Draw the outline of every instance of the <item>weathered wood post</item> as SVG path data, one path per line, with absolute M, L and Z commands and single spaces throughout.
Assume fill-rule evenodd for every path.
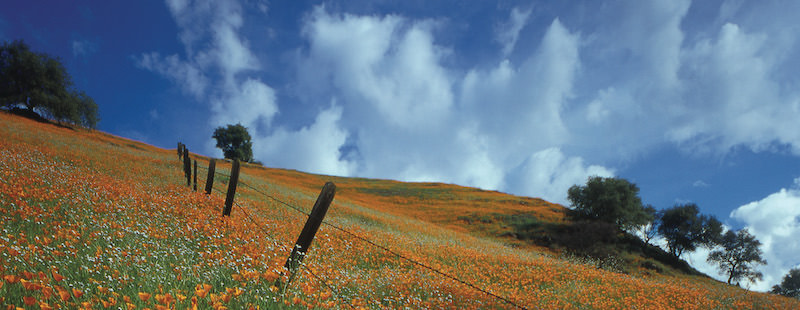
M 307 221 L 291 253 L 286 262 L 284 267 L 290 271 L 290 282 L 297 268 L 307 252 L 314 237 L 319 228 L 334 197 L 336 188 L 335 184 L 331 182 L 327 182 L 323 187 L 319 196 L 314 205 Z
M 229 179 L 228 189 L 225 202 L 225 207 L 223 211 L 223 216 L 230 216 L 231 211 L 235 196 L 235 193 L 238 181 L 240 166 L 239 159 L 234 159 L 231 170 L 230 181 Z
M 195 159 L 193 163 L 194 166 L 193 169 L 194 174 L 193 179 L 193 189 L 196 193 L 197 189 L 197 160 Z
M 209 163 L 207 181 L 206 179 L 205 191 L 207 195 L 210 195 L 213 186 L 215 170 L 215 159 L 211 159 Z
M 189 153 L 188 149 L 184 146 L 184 170 L 185 176 L 187 180 L 187 187 L 191 187 L 191 165 L 189 157 Z
M 178 158 L 180 161 L 183 154 L 182 147 L 183 146 L 181 142 L 178 142 L 177 147 Z

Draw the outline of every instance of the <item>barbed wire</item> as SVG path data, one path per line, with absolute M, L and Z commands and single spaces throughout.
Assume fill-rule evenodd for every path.
M 507 298 L 498 295 L 481 288 L 471 283 L 465 281 L 418 261 L 399 253 L 385 246 L 379 244 L 339 226 L 323 220 L 322 223 L 346 234 L 389 253 L 395 256 L 433 272 L 439 275 L 457 282 L 492 297 L 503 301 L 510 305 L 520 309 L 527 309 L 527 308 L 516 303 Z M 240 180 L 238 184 L 244 187 L 246 187 L 271 199 L 304 215 L 310 216 L 311 215 L 300 208 L 283 201 Z M 316 277 L 306 266 L 306 270 Z M 216 170 L 214 174 L 218 174 Z M 230 177 L 223 174 L 220 175 Z
M 347 305 L 351 308 L 355 308 L 346 300 L 343 300 L 343 296 L 338 292 L 340 291 L 336 289 L 326 281 L 319 276 L 314 273 L 309 267 L 302 263 L 301 266 L 314 278 L 333 294 L 332 295 L 335 299 L 343 301 Z M 251 216 L 243 206 L 234 200 L 233 204 L 241 210 L 247 219 L 248 219 L 263 233 L 267 236 L 273 239 L 277 239 L 274 235 L 270 234 L 266 229 L 264 229 L 262 224 L 258 222 L 255 218 Z M 226 193 L 219 189 L 212 186 L 212 189 L 223 195 L 226 195 Z M 241 181 L 239 184 L 243 184 Z

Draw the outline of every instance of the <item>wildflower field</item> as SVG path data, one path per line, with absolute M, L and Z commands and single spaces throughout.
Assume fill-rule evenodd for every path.
M 243 164 L 235 206 L 230 217 L 221 217 L 230 164 L 218 160 L 213 194 L 203 194 L 207 157 L 193 156 L 200 166 L 199 193 L 188 188 L 175 150 L 162 149 L 96 131 L 73 129 L 41 123 L 0 112 L 0 309 L 141 309 L 410 308 L 501 309 L 509 308 L 602 309 L 799 309 L 800 301 L 731 287 L 705 277 L 654 273 L 638 269 L 619 274 L 563 258 L 553 252 L 497 236 L 505 228 L 493 218 L 525 214 L 546 221 L 563 221 L 563 207 L 540 200 L 450 185 L 331 177 Z M 305 259 L 289 286 L 284 264 L 324 182 L 333 181 L 337 186 L 336 197 Z

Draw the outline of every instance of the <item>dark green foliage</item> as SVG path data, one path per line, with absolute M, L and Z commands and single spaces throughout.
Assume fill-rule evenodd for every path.
M 675 256 L 680 257 L 684 251 L 693 251 L 699 246 L 710 247 L 716 244 L 719 240 L 721 236 L 722 227 L 721 223 L 714 216 L 702 215 L 699 212 L 699 208 L 696 204 L 690 203 L 689 204 L 677 205 L 669 209 L 664 210 L 661 216 L 658 232 L 666 239 L 668 248 L 670 253 Z
M 232 159 L 238 159 L 241 161 L 248 162 L 253 161 L 251 137 L 246 128 L 240 124 L 234 125 L 227 125 L 227 127 L 217 127 L 212 136 L 217 142 L 216 147 L 222 149 L 225 158 Z
M 515 233 L 519 239 L 524 240 L 531 240 L 540 232 L 544 224 L 540 220 L 535 217 L 531 215 L 525 214 L 515 216 L 511 222 L 511 223 Z
M 659 263 L 663 266 L 668 266 L 686 274 L 693 275 L 705 275 L 692 267 L 687 262 L 667 252 L 658 246 L 645 243 L 642 239 L 636 236 L 627 233 L 619 237 L 616 243 L 618 252 L 639 255 L 644 258 L 653 260 Z
M 598 220 L 615 225 L 618 229 L 627 230 L 643 225 L 651 219 L 643 208 L 641 200 L 638 195 L 639 189 L 636 185 L 620 178 L 606 178 L 594 176 L 589 178 L 585 186 L 573 185 L 568 191 L 568 198 L 573 208 L 576 219 Z
M 560 223 L 540 220 L 531 214 L 518 214 L 512 215 L 495 213 L 490 216 L 475 214 L 468 216 L 458 216 L 459 219 L 471 224 L 494 222 L 505 223 L 513 230 L 502 235 L 515 237 L 515 238 L 542 246 L 561 250 L 577 257 L 582 257 L 596 262 L 600 268 L 605 268 L 622 254 L 627 253 L 639 255 L 646 259 L 650 259 L 662 266 L 668 266 L 686 274 L 699 275 L 704 275 L 691 267 L 688 263 L 656 246 L 648 244 L 640 238 L 628 233 L 618 230 L 615 225 L 601 221 L 581 220 L 564 223 Z M 645 267 L 660 272 L 666 272 L 660 267 L 651 267 Z
M 794 298 L 800 299 L 800 268 L 793 268 L 784 276 L 782 282 L 778 285 L 773 286 L 771 291 L 772 293 Z
M 28 110 L 27 115 L 33 115 L 35 110 L 45 114 L 55 120 L 68 122 L 94 128 L 98 121 L 96 103 L 82 91 L 73 90 L 71 78 L 60 61 L 46 54 L 33 52 L 23 41 L 15 41 L 10 43 L 6 42 L 0 46 L 0 105 L 12 109 L 18 106 L 22 106 Z
M 768 262 L 761 257 L 763 253 L 760 248 L 761 243 L 744 228 L 735 233 L 732 231 L 727 231 L 718 241 L 721 248 L 710 253 L 707 259 L 708 262 L 716 263 L 721 270 L 729 275 L 727 282 L 729 284 L 744 279 L 751 281 L 760 280 L 763 274 L 754 270 L 755 265 L 764 265 Z
M 582 220 L 566 225 L 562 225 L 557 229 L 557 233 L 553 236 L 554 242 L 566 248 L 572 252 L 593 257 L 601 257 L 615 253 L 608 247 L 617 240 L 617 229 L 613 224 L 601 221 Z

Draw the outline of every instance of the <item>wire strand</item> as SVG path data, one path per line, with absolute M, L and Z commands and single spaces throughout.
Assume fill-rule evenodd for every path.
M 429 270 L 439 275 L 460 283 L 480 292 L 492 297 L 503 301 L 519 309 L 528 309 L 506 298 L 483 289 L 475 285 L 420 262 L 397 252 L 385 246 L 376 243 L 368 239 L 358 235 L 343 228 L 324 220 L 321 223 L 333 228 L 371 245 L 402 259 Z M 244 187 L 248 188 L 269 198 L 281 204 L 305 215 L 310 216 L 310 213 L 308 213 L 299 208 L 281 200 L 244 182 L 240 181 L 237 183 Z M 308 271 L 316 278 L 318 277 L 306 267 L 304 268 Z M 320 281 L 327 286 L 327 284 L 320 279 Z M 216 170 L 214 174 L 219 174 Z M 244 213 L 249 217 L 246 211 Z M 223 173 L 219 175 L 225 176 Z M 239 206 L 243 211 L 245 210 Z
M 323 219 L 322 223 L 342 232 L 352 236 L 371 245 L 381 249 L 393 255 L 434 272 L 435 273 L 463 284 L 471 288 L 493 297 L 501 300 L 520 309 L 527 309 L 524 307 L 519 305 L 508 299 L 485 290 L 465 281 L 417 261 L 401 254 L 387 247 L 378 244 L 370 240 L 360 236 L 343 228 L 324 220 Z M 304 214 L 309 215 L 309 214 L 303 211 L 298 208 L 269 195 L 240 181 L 240 185 L 250 188 L 264 195 Z
M 314 278 L 325 287 L 332 292 L 334 298 L 340 300 L 341 300 L 351 308 L 353 308 L 353 306 L 345 300 L 343 300 L 341 294 L 333 286 L 329 284 L 323 279 L 319 276 L 314 273 L 309 267 L 304 264 L 303 263 L 302 267 Z M 267 236 L 271 238 L 275 239 L 275 236 L 271 234 L 264 229 L 262 224 L 257 221 L 253 216 L 251 216 L 243 206 L 234 200 L 233 204 L 241 210 L 247 219 L 249 219 L 253 224 L 257 226 L 259 230 Z M 215 189 L 218 193 L 226 194 L 219 189 Z

